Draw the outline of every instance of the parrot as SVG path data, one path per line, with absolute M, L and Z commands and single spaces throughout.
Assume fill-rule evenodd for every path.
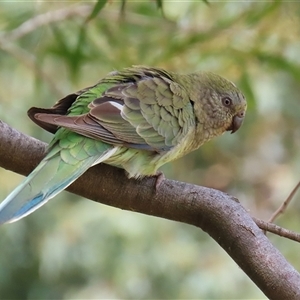
M 179 158 L 197 149 L 206 142 L 227 131 L 236 132 L 241 126 L 245 116 L 247 105 L 245 97 L 234 83 L 216 74 L 209 72 L 196 72 L 188 74 L 180 74 L 159 68 L 143 66 L 133 66 L 119 71 L 113 71 L 92 86 L 68 95 L 55 103 L 53 107 L 47 109 L 34 107 L 28 110 L 28 117 L 42 128 L 54 134 L 52 141 L 48 145 L 45 156 L 39 164 L 18 187 L 13 190 L 0 205 L 0 224 L 15 222 L 33 212 L 70 185 L 88 169 L 96 164 L 105 163 L 125 170 L 129 178 L 138 179 L 147 176 L 157 176 L 159 183 L 159 168 L 164 164 Z

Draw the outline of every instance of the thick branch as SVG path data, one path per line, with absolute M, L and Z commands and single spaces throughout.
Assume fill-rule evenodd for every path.
M 154 187 L 155 179 L 147 178 L 140 181 L 128 180 L 123 171 L 103 164 L 92 168 L 67 189 L 69 191 L 98 202 L 124 209 L 182 222 L 196 226 L 207 232 L 210 236 L 216 240 L 263 292 L 269 299 L 300 299 L 300 274 L 290 265 L 276 248 L 272 245 L 247 212 L 235 198 L 219 191 L 207 188 L 170 180 L 164 180 L 156 193 Z M 20 133 L 0 121 L 0 166 L 18 173 L 26 175 L 33 169 L 42 158 L 45 147 L 44 143 Z

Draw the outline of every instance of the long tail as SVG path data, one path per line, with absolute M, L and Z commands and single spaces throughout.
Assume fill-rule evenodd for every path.
M 67 187 L 86 171 L 90 167 L 95 164 L 103 161 L 110 157 L 114 152 L 114 148 L 110 148 L 103 153 L 96 156 L 89 157 L 83 160 L 79 160 L 76 164 L 68 164 L 63 161 L 59 152 L 51 156 L 47 155 L 25 180 L 0 204 L 0 224 L 14 222 L 30 214 Z

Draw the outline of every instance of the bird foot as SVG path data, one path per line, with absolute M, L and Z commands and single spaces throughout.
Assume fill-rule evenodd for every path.
M 156 190 L 157 191 L 162 182 L 165 180 L 165 176 L 163 172 L 159 171 L 158 171 L 155 176 L 156 178 L 155 188 Z

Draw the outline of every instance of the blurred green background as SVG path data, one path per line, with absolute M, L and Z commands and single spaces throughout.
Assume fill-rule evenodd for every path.
M 163 1 L 163 10 L 157 6 L 162 1 L 127 1 L 125 6 L 119 1 L 109 1 L 96 17 L 88 19 L 96 3 L 82 1 L 62 2 L 37 1 L 13 3 L 0 1 L 0 119 L 22 132 L 48 142 L 52 137 L 30 121 L 25 112 L 32 106 L 49 107 L 62 96 L 95 83 L 110 71 L 137 64 L 155 66 L 182 73 L 204 70 L 215 72 L 233 81 L 242 89 L 248 100 L 248 112 L 242 129 L 235 135 L 226 134 L 207 144 L 195 152 L 163 168 L 166 177 L 219 189 L 236 196 L 254 217 L 268 219 L 300 179 L 300 116 L 300 4 L 281 1 L 267 2 L 214 2 L 208 5 L 201 1 Z M 0 227 L 0 299 L 102 299 L 107 298 L 152 299 L 266 299 L 262 293 L 219 246 L 206 234 L 191 226 L 112 208 L 63 192 L 39 211 L 18 222 Z M 300 272 L 299 244 L 269 234 L 271 240 L 294 266 Z M 299 231 L 300 200 L 298 195 L 278 222 L 282 226 Z M 0 168 L 0 200 L 4 198 L 22 180 L 21 176 Z

